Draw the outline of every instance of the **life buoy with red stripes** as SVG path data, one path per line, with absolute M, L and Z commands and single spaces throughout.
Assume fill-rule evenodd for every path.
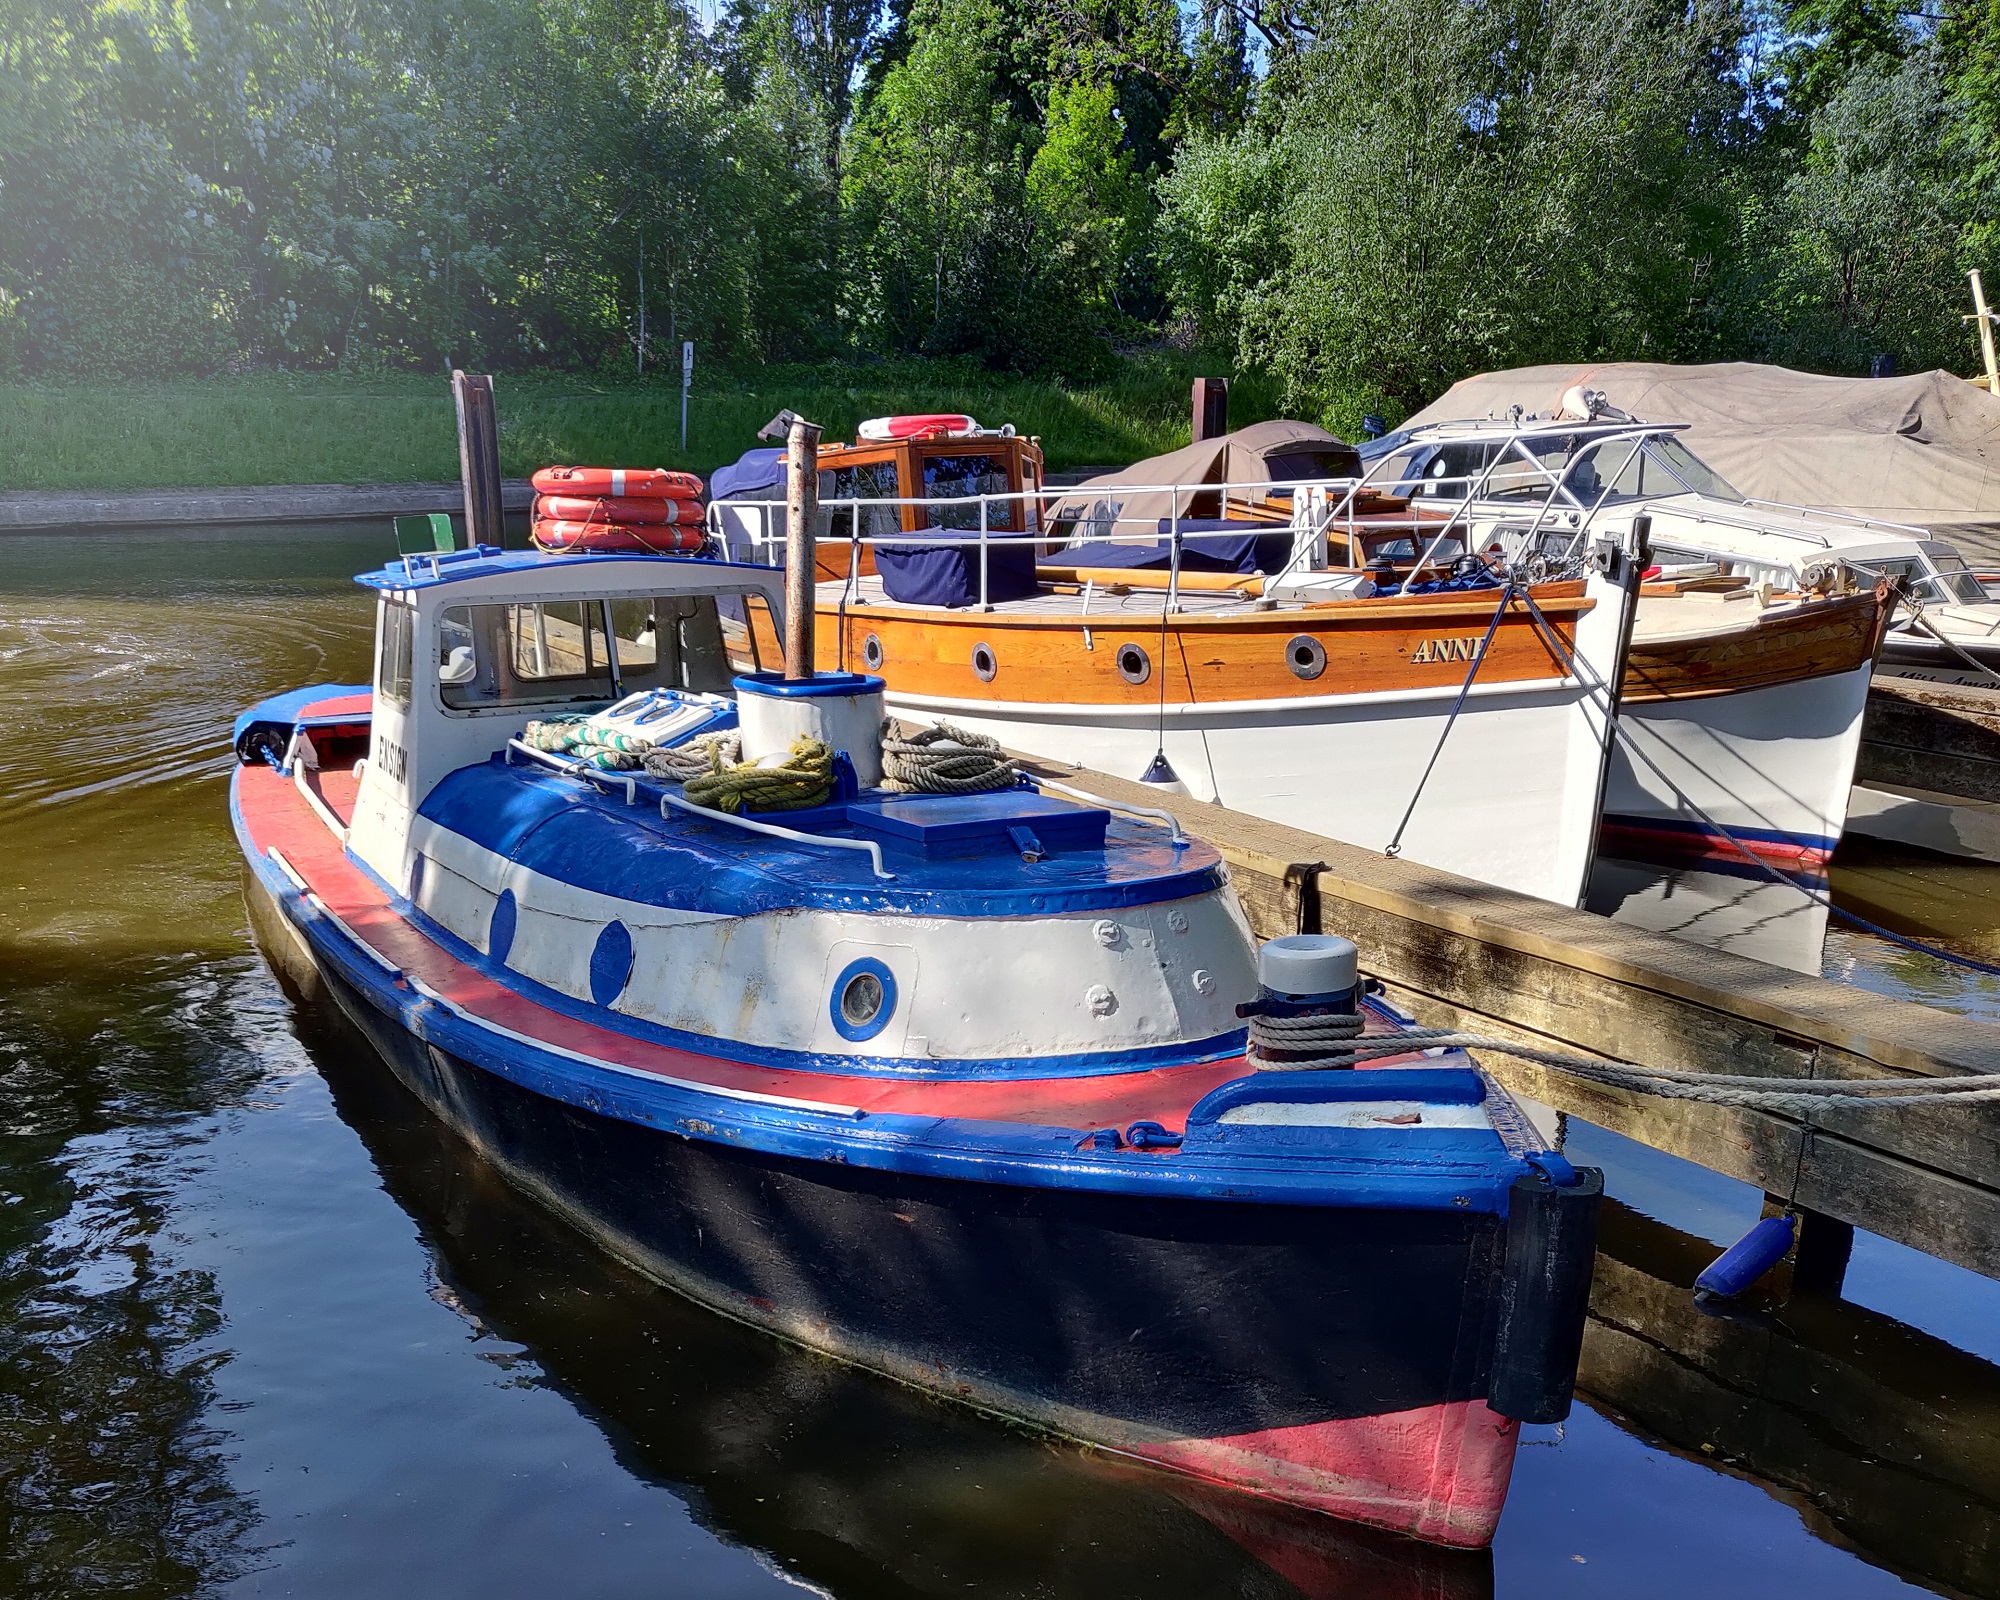
M 857 430 L 857 439 L 866 442 L 882 442 L 937 438 L 980 432 L 976 419 L 964 414 L 916 414 L 877 418 L 862 422 Z
M 534 543 L 543 550 L 556 553 L 632 553 L 681 554 L 697 552 L 705 546 L 705 535 L 700 525 L 649 524 L 643 525 L 537 517 L 533 521 L 531 535 Z
M 679 524 L 700 523 L 706 514 L 699 501 L 681 498 L 599 497 L 567 495 L 543 495 L 536 501 L 536 515 L 550 519 L 589 522 L 594 521 L 625 525 Z
M 543 468 L 532 476 L 531 483 L 538 493 L 571 496 L 699 499 L 704 493 L 703 480 L 692 474 L 662 469 L 622 469 L 589 467 L 557 466 Z

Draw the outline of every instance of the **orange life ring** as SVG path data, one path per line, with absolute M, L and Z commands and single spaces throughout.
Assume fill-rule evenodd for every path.
M 550 519 L 589 522 L 607 522 L 624 525 L 681 524 L 700 523 L 706 514 L 699 501 L 679 498 L 589 497 L 566 495 L 544 495 L 537 500 L 536 515 Z
M 590 467 L 552 466 L 536 471 L 530 482 L 539 493 L 594 497 L 699 498 L 704 492 L 704 483 L 696 475 L 663 469 L 621 469 Z
M 706 541 L 700 526 L 676 526 L 669 524 L 636 525 L 537 517 L 533 520 L 531 538 L 541 550 L 559 553 L 600 552 L 677 554 L 699 551 Z

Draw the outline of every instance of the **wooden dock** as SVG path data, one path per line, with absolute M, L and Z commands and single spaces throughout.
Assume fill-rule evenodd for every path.
M 1381 980 L 1390 999 L 1428 1025 L 1455 1026 L 1514 1040 L 1680 1070 L 1822 1078 L 2000 1073 L 2000 1027 L 1684 942 L 1088 770 L 1023 758 L 1025 768 L 1117 801 L 1172 809 L 1188 830 L 1221 850 L 1258 936 L 1322 930 L 1355 940 L 1365 972 Z M 2000 1105 L 1820 1110 L 1810 1119 L 1663 1099 L 1585 1084 L 1558 1072 L 1495 1055 L 1484 1062 L 1510 1088 L 1596 1124 L 1741 1180 L 1806 1213 L 1799 1272 L 1822 1286 L 1837 1285 L 1852 1235 L 1840 1225 L 1856 1226 L 1991 1277 L 2000 1277 Z

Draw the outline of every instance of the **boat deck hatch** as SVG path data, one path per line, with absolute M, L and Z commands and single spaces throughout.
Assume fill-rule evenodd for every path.
M 930 857 L 1020 851 L 1023 836 L 1031 836 L 1039 853 L 1103 850 L 1109 812 L 1016 789 L 972 796 L 918 796 L 860 801 L 847 806 L 848 821 L 858 830 L 877 835 Z

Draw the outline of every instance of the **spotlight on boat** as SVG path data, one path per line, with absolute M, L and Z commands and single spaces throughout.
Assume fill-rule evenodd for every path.
M 1189 791 L 1166 757 L 1163 750 L 1158 750 L 1139 781 L 1169 793 L 1187 796 Z

